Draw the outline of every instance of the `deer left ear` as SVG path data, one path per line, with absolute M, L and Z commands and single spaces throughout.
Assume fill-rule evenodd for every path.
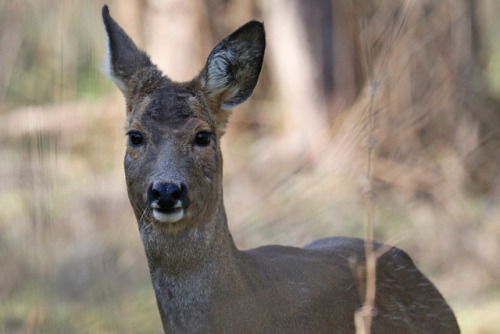
M 261 70 L 265 47 L 265 31 L 262 23 L 254 20 L 247 23 L 225 38 L 213 49 L 208 58 L 205 66 L 200 75 L 201 83 L 205 92 L 209 98 L 218 100 L 222 109 L 230 109 L 242 103 L 250 97 L 256 85 Z
M 132 40 L 120 26 L 114 21 L 109 12 L 107 5 L 103 5 L 102 14 L 104 24 L 108 39 L 107 47 L 106 72 L 120 89 L 126 98 L 134 94 L 134 90 L 145 90 L 155 82 L 161 80 L 162 74 L 153 63 L 152 64 L 148 55 L 137 47 Z

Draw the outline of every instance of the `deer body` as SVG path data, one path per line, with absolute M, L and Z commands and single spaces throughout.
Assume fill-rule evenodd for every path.
M 103 9 L 103 18 L 108 38 L 108 73 L 123 93 L 127 107 L 126 129 L 129 139 L 124 165 L 129 198 L 137 219 L 165 333 L 355 333 L 354 312 L 362 306 L 364 279 L 355 268 L 364 266 L 364 240 L 351 238 L 331 238 L 319 240 L 303 248 L 266 246 L 246 251 L 237 250 L 228 229 L 222 194 L 222 155 L 219 143 L 225 128 L 231 108 L 243 102 L 251 95 L 260 73 L 265 45 L 264 27 L 260 22 L 251 21 L 227 37 L 214 48 L 200 74 L 189 82 L 177 83 L 162 74 L 144 52 L 140 50 L 111 17 L 106 5 Z M 407 255 L 399 249 L 391 248 L 377 260 L 377 277 L 376 314 L 373 321 L 372 333 L 460 333 L 453 313 L 440 294 L 425 276 L 421 274 Z

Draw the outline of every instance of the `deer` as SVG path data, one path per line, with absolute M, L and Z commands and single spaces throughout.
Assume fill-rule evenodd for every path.
M 366 265 L 365 240 L 351 237 L 331 237 L 313 241 L 302 248 L 276 245 L 269 245 L 247 250 L 238 250 L 229 231 L 223 199 L 222 173 L 223 163 L 220 143 L 232 109 L 250 97 L 256 85 L 262 66 L 266 42 L 264 24 L 256 19 L 246 23 L 217 44 L 209 55 L 203 68 L 190 82 L 175 82 L 161 72 L 110 15 L 107 4 L 101 9 L 107 39 L 107 73 L 124 95 L 127 118 L 125 128 L 128 140 L 124 161 L 125 177 L 129 200 L 134 212 L 144 248 L 164 333 L 356 333 L 354 315 L 362 306 L 365 277 L 353 268 L 353 263 L 360 268 Z M 376 290 L 371 333 L 460 333 L 454 313 L 441 294 L 428 278 L 422 274 L 407 254 L 399 248 L 388 246 L 376 260 Z M 374 242 L 373 247 L 377 250 L 387 246 Z

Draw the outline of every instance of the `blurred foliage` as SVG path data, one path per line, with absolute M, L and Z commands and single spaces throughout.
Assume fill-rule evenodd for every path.
M 2 52 L 2 64 L 0 64 L 0 100 L 3 111 L 27 104 L 44 104 L 79 99 L 88 96 L 95 96 L 109 91 L 111 86 L 107 80 L 97 73 L 102 62 L 102 55 L 104 48 L 102 38 L 102 29 L 96 16 L 100 9 L 100 2 L 92 1 L 79 2 L 75 1 L 36 1 L 23 0 L 19 1 L 0 1 L 0 48 Z
M 464 333 L 500 333 L 494 314 L 498 314 L 500 231 L 499 127 L 500 65 L 500 7 L 496 0 L 416 0 L 316 1 L 152 0 L 108 1 L 112 14 L 174 79 L 196 74 L 215 42 L 254 16 L 265 21 L 269 41 L 264 67 L 254 97 L 235 111 L 222 144 L 225 163 L 225 198 L 231 230 L 239 247 L 245 248 L 267 243 L 302 245 L 313 239 L 331 235 L 362 236 L 368 197 L 376 208 L 375 237 L 406 249 L 452 303 Z M 104 1 L 19 0 L 0 3 L 0 149 L 0 333 L 161 333 L 161 325 L 144 255 L 126 193 L 122 168 L 124 108 L 119 92 L 101 72 L 106 45 L 99 13 Z M 372 174 L 367 170 L 368 160 L 373 166 Z
M 484 20 L 482 23 L 483 41 L 484 45 L 483 52 L 483 57 L 486 64 L 485 69 L 486 74 L 490 82 L 490 88 L 492 93 L 498 98 L 500 98 L 500 37 L 498 33 L 500 30 L 500 22 L 498 19 L 498 14 L 500 11 L 500 4 L 496 1 L 485 1 L 483 9 Z

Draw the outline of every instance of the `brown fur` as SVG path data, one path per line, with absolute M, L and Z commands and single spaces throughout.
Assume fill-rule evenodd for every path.
M 364 240 L 348 238 L 330 238 L 317 241 L 303 248 L 268 246 L 241 252 L 235 246 L 228 228 L 223 201 L 221 140 L 229 115 L 229 108 L 247 100 L 255 86 L 261 68 L 265 42 L 263 24 L 253 21 L 248 23 L 219 43 L 208 57 L 206 66 L 195 79 L 186 83 L 174 83 L 166 77 L 159 77 L 159 72 L 145 53 L 139 50 L 110 16 L 105 6 L 102 12 L 110 47 L 110 75 L 122 91 L 127 102 L 128 118 L 125 130 L 143 139 L 137 144 L 129 143 L 124 161 L 129 198 L 137 219 L 165 332 L 172 333 L 354 333 L 354 314 L 362 304 L 360 292 L 364 278 L 353 274 L 353 261 L 360 267 L 364 266 Z M 391 248 L 377 260 L 377 280 L 376 312 L 371 333 L 460 333 L 453 313 L 431 282 L 421 274 L 407 255 L 399 249 Z M 182 215 L 174 222 L 157 220 L 150 195 L 153 184 L 181 185 L 185 192 Z M 208 133 L 210 142 L 197 142 L 198 135 Z

